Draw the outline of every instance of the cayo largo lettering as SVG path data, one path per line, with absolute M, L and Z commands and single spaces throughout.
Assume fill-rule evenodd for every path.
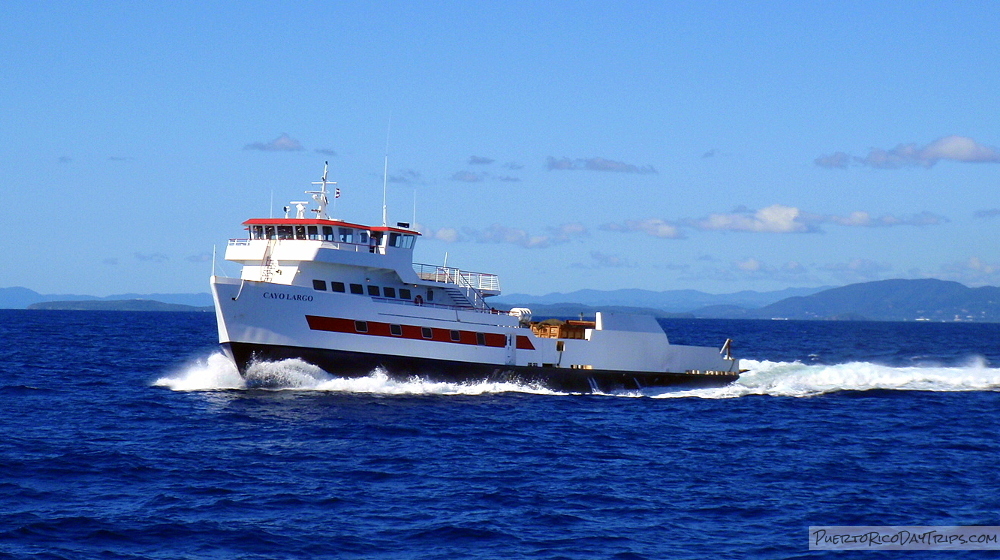
M 293 301 L 305 301 L 309 302 L 313 301 L 313 296 L 309 295 L 295 294 L 290 294 L 271 292 L 264 292 L 262 297 L 269 299 L 273 299 Z

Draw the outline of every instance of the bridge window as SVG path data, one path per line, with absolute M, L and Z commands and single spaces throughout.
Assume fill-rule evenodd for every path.
M 267 239 L 274 239 L 276 238 L 275 227 L 273 226 L 265 226 L 265 235 Z
M 251 239 L 264 239 L 264 231 L 263 226 L 256 225 L 251 228 Z
M 369 236 L 367 231 L 357 231 L 357 243 L 367 245 L 369 242 Z
M 334 235 L 332 226 L 323 226 L 323 241 L 334 241 Z
M 293 230 L 292 226 L 277 226 L 277 235 L 279 240 L 293 239 Z
M 387 287 L 383 288 L 383 293 L 384 297 L 389 298 L 394 298 L 396 297 L 396 293 L 394 288 L 390 287 Z
M 364 295 L 364 290 L 362 285 L 358 284 L 350 284 L 350 289 L 352 294 L 360 295 Z
M 414 236 L 412 235 L 405 235 L 394 232 L 391 232 L 389 236 L 389 245 L 398 248 L 408 249 L 412 247 Z
M 353 229 L 349 228 L 345 228 L 341 227 L 339 230 L 339 241 L 345 243 L 353 243 Z
M 302 240 L 306 239 L 306 230 L 305 226 L 295 226 L 295 238 Z
M 331 282 L 331 290 L 335 292 L 345 293 L 345 284 L 342 282 L 338 282 L 335 281 Z
M 380 295 L 378 286 L 369 285 L 368 288 L 368 295 L 377 297 Z
M 410 290 L 405 288 L 401 288 L 399 291 L 399 298 L 408 300 L 411 299 L 411 294 Z
M 313 286 L 315 290 L 324 291 L 327 289 L 326 282 L 325 280 L 318 280 L 314 279 L 313 282 Z
M 307 229 L 308 235 L 308 239 L 313 240 L 319 240 L 318 227 L 316 226 L 308 226 Z

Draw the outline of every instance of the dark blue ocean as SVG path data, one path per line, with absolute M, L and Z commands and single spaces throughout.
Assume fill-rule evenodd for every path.
M 749 372 L 731 387 L 677 393 L 662 389 L 607 395 L 562 394 L 537 387 L 390 381 L 379 371 L 364 379 L 341 381 L 303 363 L 266 364 L 256 373 L 274 381 L 270 389 L 249 389 L 217 350 L 213 314 L 3 310 L 0 321 L 0 558 L 480 559 L 848 558 L 859 552 L 809 552 L 809 525 L 1000 525 L 1000 324 L 672 320 L 663 322 L 674 343 L 718 345 L 729 336 Z M 862 552 L 865 558 L 986 558 L 995 552 Z

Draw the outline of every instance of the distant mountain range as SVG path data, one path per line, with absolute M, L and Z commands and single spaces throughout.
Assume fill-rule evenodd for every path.
M 491 303 L 507 306 L 523 306 L 532 307 L 576 305 L 603 307 L 614 306 L 654 309 L 662 312 L 686 314 L 705 307 L 714 306 L 734 306 L 746 309 L 756 309 L 791 297 L 811 295 L 831 288 L 828 286 L 815 288 L 790 288 L 778 291 L 765 292 L 743 291 L 730 294 L 711 294 L 695 290 L 652 291 L 637 289 L 621 289 L 612 291 L 582 290 L 566 293 L 552 293 L 542 296 L 535 296 L 523 294 L 513 294 L 492 298 Z
M 792 289 L 776 292 L 741 292 L 733 294 L 713 295 L 695 291 L 650 292 L 641 290 L 619 290 L 612 292 L 585 290 L 568 294 L 551 294 L 544 296 L 511 295 L 503 298 L 505 305 L 530 307 L 535 315 L 571 316 L 580 313 L 592 315 L 595 307 L 614 304 L 634 307 L 634 311 L 665 316 L 682 315 L 703 318 L 738 318 L 816 320 L 953 321 L 1000 322 L 1000 287 L 969 288 L 957 282 L 928 279 L 905 280 L 898 279 L 855 284 L 836 288 Z
M 970 288 L 957 282 L 930 279 L 908 280 L 897 279 L 856 284 L 831 289 L 808 296 L 788 298 L 755 310 L 703 309 L 695 312 L 696 316 L 805 319 L 915 321 L 913 320 L 1000 322 L 1000 288 L 991 286 Z
M 12 287 L 8 288 L 0 288 L 0 309 L 24 309 L 33 304 L 45 302 L 107 301 L 140 300 L 149 300 L 163 303 L 197 307 L 209 307 L 214 305 L 210 293 L 167 294 L 136 294 L 130 293 L 113 295 L 102 297 L 63 294 L 55 295 L 44 295 L 23 287 Z
M 769 292 L 744 292 L 716 295 L 690 290 L 656 292 L 636 289 L 608 291 L 583 290 L 566 294 L 556 293 L 540 296 L 516 294 L 490 299 L 493 305 L 500 308 L 529 307 L 535 316 L 592 316 L 599 310 L 648 314 L 665 317 L 734 318 L 820 320 L 957 321 L 1000 322 L 1000 288 L 991 286 L 971 288 L 955 282 L 932 279 L 905 280 L 899 279 L 856 284 L 833 288 L 803 288 Z M 100 298 L 89 296 L 43 295 L 27 288 L 0 288 L 0 308 L 65 309 L 100 309 L 166 311 L 210 311 L 212 306 L 211 294 L 124 294 Z

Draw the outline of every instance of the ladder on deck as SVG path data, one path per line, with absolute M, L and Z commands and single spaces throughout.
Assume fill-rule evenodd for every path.
M 261 268 L 262 268 L 260 276 L 261 281 L 266 282 L 271 282 L 274 271 L 276 267 L 276 263 L 271 257 L 276 240 L 272 238 L 273 239 L 269 239 L 261 262 Z

